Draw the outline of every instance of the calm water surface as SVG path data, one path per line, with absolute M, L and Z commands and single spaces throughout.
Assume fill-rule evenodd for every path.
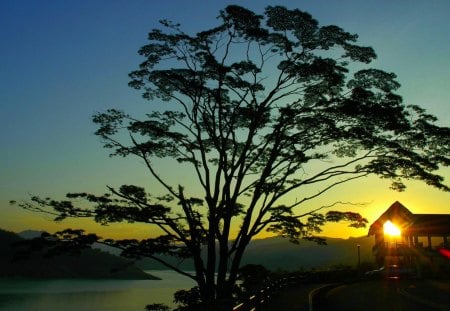
M 88 311 L 143 311 L 146 304 L 154 303 L 163 303 L 173 306 L 173 293 L 179 289 L 188 289 L 195 285 L 193 281 L 172 271 L 146 271 L 163 279 L 161 280 L 74 280 L 70 279 L 54 280 L 0 280 L 0 311 L 7 311 Z

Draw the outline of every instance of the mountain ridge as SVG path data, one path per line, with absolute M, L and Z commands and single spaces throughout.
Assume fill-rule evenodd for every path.
M 45 251 L 40 250 L 29 254 L 29 258 L 18 259 L 16 255 L 18 250 L 16 244 L 26 240 L 18 234 L 0 229 L 0 271 L 0 277 L 29 278 L 60 278 L 117 279 L 157 279 L 159 278 L 146 273 L 134 265 L 131 261 L 97 250 L 91 249 L 83 250 L 81 254 L 74 256 L 68 255 L 50 256 L 52 257 L 45 256 Z M 31 230 L 22 234 L 31 238 L 36 237 Z
M 373 237 L 363 237 L 353 237 L 345 239 L 341 238 L 326 238 L 328 245 L 319 245 L 314 242 L 303 240 L 298 244 L 291 243 L 287 239 L 280 237 L 271 237 L 262 239 L 258 239 L 251 241 L 242 259 L 241 266 L 248 264 L 260 264 L 272 271 L 282 270 L 285 271 L 294 271 L 304 269 L 326 269 L 335 266 L 356 266 L 358 263 L 358 244 L 359 246 L 359 258 L 361 262 L 373 263 L 372 248 L 374 244 Z M 191 259 L 187 259 L 181 261 L 165 256 L 160 257 L 179 268 L 185 270 L 193 270 L 193 263 Z M 167 268 L 161 264 L 148 259 L 144 259 L 137 262 L 137 266 L 145 270 L 161 270 Z
M 291 243 L 287 239 L 275 236 L 252 240 L 249 245 L 244 255 L 241 265 L 252 264 L 260 264 L 273 271 L 279 270 L 292 271 L 303 269 L 324 269 L 336 266 L 356 266 L 358 262 L 358 244 L 359 246 L 359 254 L 361 262 L 373 262 L 372 248 L 374 244 L 373 237 L 362 236 L 345 238 L 325 237 L 328 245 L 319 245 L 314 242 L 302 240 L 297 244 Z M 136 262 L 136 266 L 143 270 L 166 270 L 168 268 L 161 264 L 150 259 L 143 259 Z M 186 271 L 193 270 L 193 263 L 189 258 L 182 261 L 165 256 L 160 256 L 171 264 Z M 120 250 L 105 246 L 97 243 L 92 248 L 118 256 L 120 254 Z M 40 236 L 41 231 L 31 230 L 26 230 L 19 233 L 19 235 L 30 238 Z

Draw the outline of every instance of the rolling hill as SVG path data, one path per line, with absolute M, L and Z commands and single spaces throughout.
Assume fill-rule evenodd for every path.
M 333 238 L 326 238 L 328 245 L 319 245 L 315 243 L 307 241 L 302 241 L 298 244 L 294 244 L 283 238 L 276 237 L 258 240 L 254 240 L 249 246 L 243 260 L 243 264 L 260 264 L 271 270 L 285 270 L 292 271 L 300 269 L 325 268 L 341 265 L 352 266 L 356 266 L 358 261 L 358 243 L 360 247 L 361 262 L 365 261 L 369 262 L 373 261 L 372 253 L 373 237 L 362 237 L 345 239 Z
M 361 262 L 373 262 L 372 249 L 374 242 L 373 237 L 361 237 L 345 239 L 335 238 L 326 238 L 328 245 L 319 245 L 315 243 L 307 241 L 301 241 L 300 244 L 294 244 L 283 238 L 277 237 L 269 237 L 271 238 L 253 240 L 248 247 L 243 259 L 242 265 L 249 264 L 260 264 L 273 271 L 279 270 L 290 271 L 295 271 L 301 269 L 309 269 L 314 268 L 319 269 L 328 268 L 334 266 L 356 266 L 358 258 L 358 250 L 357 245 L 360 245 L 360 252 Z M 127 260 L 112 255 L 117 255 L 121 252 L 116 249 L 99 245 L 94 245 L 95 250 L 90 250 L 82 257 L 82 261 L 92 261 L 102 262 L 110 260 L 114 261 L 115 265 L 122 267 L 126 266 Z M 69 270 L 76 275 L 85 275 L 99 273 L 94 270 L 103 271 L 102 275 L 108 275 L 104 264 L 99 267 L 89 264 L 88 271 L 83 271 L 82 266 L 77 269 L 77 257 L 69 256 L 65 256 L 64 261 L 76 267 Z M 136 263 L 136 266 L 144 270 L 166 270 L 168 268 L 159 263 L 149 259 L 144 259 Z M 178 263 L 174 258 L 162 257 L 172 264 L 184 270 L 193 270 L 193 262 L 188 259 Z M 64 269 L 56 263 L 51 263 L 52 269 L 60 272 L 47 272 L 47 274 L 61 274 L 68 273 L 67 269 Z M 28 230 L 18 234 L 25 238 L 32 238 L 40 235 L 40 232 Z M 0 230 L 0 245 L 3 245 L 1 239 L 5 232 Z M 13 234 L 15 241 L 21 237 Z M 30 269 L 26 268 L 28 274 L 31 273 Z M 0 266 L 0 275 L 2 275 L 2 271 Z M 41 264 L 43 259 L 38 259 Z M 45 273 L 41 269 L 41 273 Z
M 98 279 L 102 278 L 123 279 L 158 279 L 146 273 L 135 266 L 130 261 L 98 250 L 90 249 L 84 251 L 78 256 L 65 255 L 50 257 L 44 256 L 44 252 L 40 251 L 32 253 L 29 258 L 21 260 L 17 260 L 15 256 L 17 249 L 13 244 L 24 240 L 17 234 L 8 231 L 0 230 L 0 277 L 46 278 L 85 278 Z M 36 237 L 27 235 L 29 237 Z
M 360 247 L 361 262 L 373 262 L 372 249 L 374 242 L 373 237 L 362 237 L 345 239 L 333 238 L 327 238 L 328 245 L 319 245 L 315 243 L 307 241 L 301 241 L 300 244 L 294 244 L 283 238 L 279 237 L 272 237 L 270 238 L 253 240 L 249 245 L 242 261 L 242 265 L 249 264 L 260 264 L 273 271 L 280 270 L 291 271 L 315 268 L 319 269 L 342 265 L 352 266 L 356 266 L 358 259 L 358 243 Z M 144 259 L 136 264 L 141 268 L 150 270 L 167 269 L 163 265 L 148 259 Z M 178 262 L 174 259 L 165 257 L 166 260 L 184 270 L 193 270 L 193 264 L 191 260 L 186 260 L 182 262 Z

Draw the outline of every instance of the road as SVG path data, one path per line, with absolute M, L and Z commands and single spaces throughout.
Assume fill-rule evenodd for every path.
M 432 283 L 413 280 L 374 280 L 343 285 L 334 288 L 324 293 L 319 298 L 319 304 L 315 307 L 314 311 L 324 311 L 329 310 L 338 311 L 342 310 L 349 311 L 377 311 L 382 310 L 397 311 L 450 310 L 449 292 L 443 291 L 440 292 L 438 288 L 434 288 Z

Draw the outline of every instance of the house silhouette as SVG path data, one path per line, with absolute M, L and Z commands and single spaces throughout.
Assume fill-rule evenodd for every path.
M 427 262 L 432 264 L 442 256 L 440 250 L 448 250 L 450 237 L 450 214 L 414 214 L 397 200 L 376 220 L 372 223 L 369 229 L 368 236 L 375 236 L 375 244 L 373 250 L 376 262 L 380 265 L 398 264 L 418 267 L 421 263 Z M 385 232 L 384 227 L 387 222 L 390 222 L 401 231 L 398 236 L 390 236 Z M 447 259 L 448 266 L 448 258 L 443 258 Z

